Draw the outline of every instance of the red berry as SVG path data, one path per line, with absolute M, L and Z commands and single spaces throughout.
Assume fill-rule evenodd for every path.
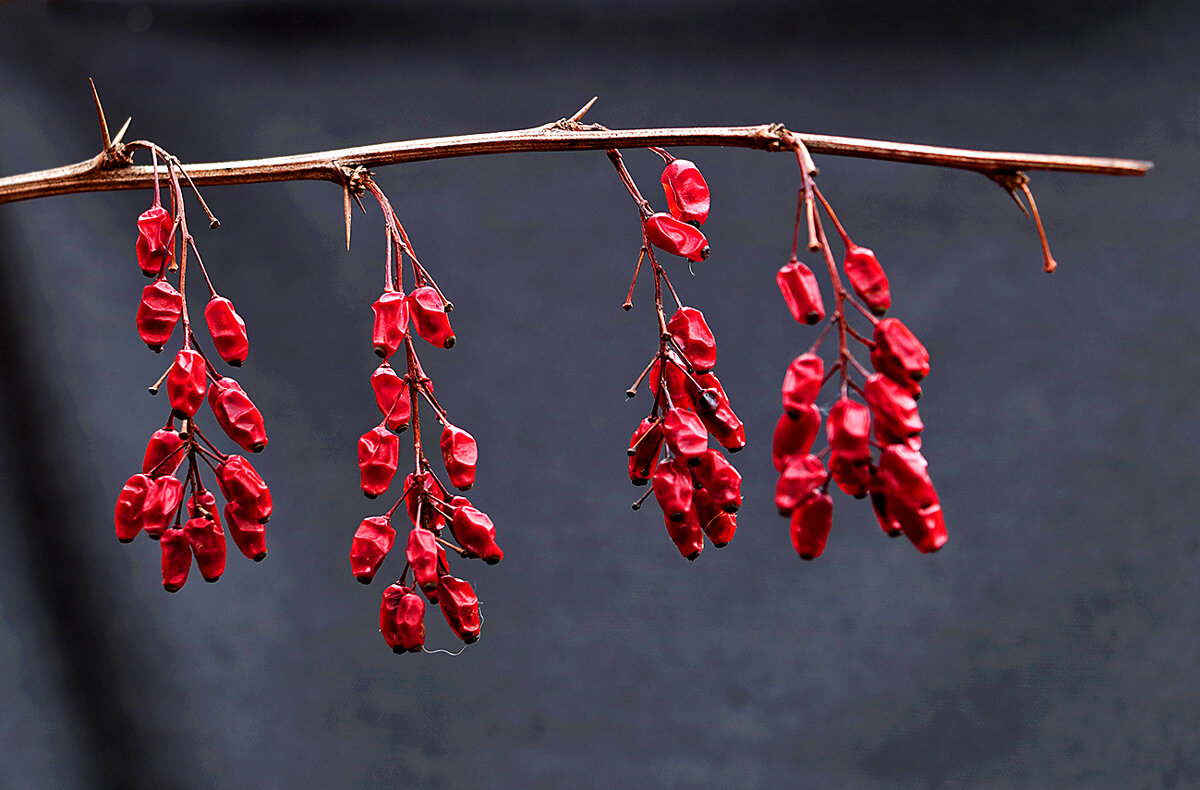
M 401 584 L 395 582 L 383 591 L 380 612 L 380 629 L 389 647 L 397 654 L 405 652 L 419 652 L 424 645 L 425 637 L 424 617 L 425 613 L 425 605 L 420 596 Z
M 874 513 L 881 528 L 889 537 L 898 537 L 902 532 L 901 525 L 889 505 L 887 484 L 879 474 L 878 468 L 874 468 L 868 482 L 868 489 Z
M 136 325 L 141 338 L 152 351 L 160 352 L 171 336 L 182 315 L 183 300 L 179 292 L 163 278 L 145 286 L 136 317 Z
M 663 422 L 663 428 L 665 440 L 671 452 L 691 465 L 699 464 L 699 456 L 707 450 L 707 431 L 700 417 L 690 410 L 683 408 L 673 408 L 666 412 Z
M 780 290 L 789 310 L 796 321 L 812 325 L 817 323 L 825 317 L 825 311 L 817 280 L 811 269 L 797 259 L 793 259 L 778 270 L 776 278 Z
M 217 467 L 216 471 L 219 485 L 227 501 L 236 504 L 243 518 L 265 524 L 269 520 L 273 506 L 272 498 L 269 489 L 261 477 L 246 458 L 236 455 L 230 455 Z
M 363 519 L 354 535 L 350 552 L 350 561 L 352 573 L 360 583 L 369 584 L 394 544 L 396 533 L 387 516 L 374 516 Z
M 843 264 L 843 269 L 854 291 L 874 314 L 883 315 L 891 305 L 890 289 L 887 277 L 872 250 L 862 247 L 851 245 L 847 249 Z
M 877 439 L 884 444 L 904 443 L 909 439 L 918 435 L 923 429 L 923 424 L 918 412 L 916 401 L 909 390 L 881 373 L 877 373 L 868 377 L 864 389 L 864 396 L 874 418 L 874 432 Z
M 409 303 L 404 293 L 397 291 L 386 291 L 371 305 L 375 315 L 372 337 L 372 341 L 375 353 L 385 359 L 394 354 L 403 342 L 408 329 L 409 319 Z
M 478 453 L 477 442 L 469 432 L 448 423 L 443 428 L 440 440 L 440 446 L 448 476 L 452 485 L 462 491 L 468 490 L 474 485 Z
M 683 557 L 694 562 L 704 549 L 704 532 L 699 520 L 698 512 L 694 506 L 688 509 L 681 520 L 676 521 L 668 517 L 665 521 L 666 528 L 669 536 Z
M 667 324 L 668 331 L 697 373 L 705 373 L 711 371 L 716 362 L 716 349 L 714 336 L 707 325 L 702 312 L 690 307 L 680 307 Z
M 398 466 L 399 456 L 399 438 L 382 426 L 378 426 L 360 436 L 358 447 L 358 465 L 360 470 L 361 488 L 367 497 L 373 499 L 377 497 L 390 487 Z
M 236 380 L 229 377 L 223 377 L 214 382 L 208 392 L 208 402 L 218 423 L 230 439 L 249 452 L 261 452 L 268 443 L 262 414 L 249 398 Z
M 707 218 L 710 208 L 710 196 L 709 189 L 700 172 L 693 163 L 687 160 L 675 159 L 666 166 L 660 179 L 668 204 L 671 215 L 682 221 L 703 225 Z
M 628 452 L 629 456 L 629 476 L 634 485 L 645 485 L 658 464 L 660 452 L 663 441 L 662 422 L 648 417 L 643 420 L 632 435 Z
M 164 427 L 155 431 L 152 435 L 147 445 L 143 462 L 143 473 L 155 478 L 173 475 L 183 461 L 185 453 L 180 451 L 185 443 L 179 433 L 169 428 Z
M 143 512 L 147 495 L 153 485 L 153 480 L 145 474 L 135 474 L 129 478 L 119 494 L 115 510 L 115 529 L 118 540 L 124 543 L 132 541 L 143 528 Z
M 871 471 L 869 460 L 865 459 L 853 459 L 835 451 L 830 454 L 829 463 L 830 475 L 833 480 L 844 493 L 855 498 L 862 498 L 867 495 Z
M 911 389 L 914 384 L 921 381 L 930 371 L 928 352 L 916 337 L 899 319 L 885 318 L 875 325 L 873 336 L 876 346 L 871 355 L 871 361 L 878 371 Z
M 701 462 L 695 469 L 695 478 L 706 491 L 715 507 L 723 512 L 734 513 L 739 509 L 742 499 L 740 488 L 742 477 L 735 467 L 717 450 L 708 450 L 701 457 Z
M 214 295 L 207 304 L 205 310 L 205 319 L 215 348 L 223 360 L 234 367 L 240 367 L 248 355 L 249 346 L 245 323 L 235 309 L 231 301 L 224 297 Z
M 142 526 L 148 536 L 159 540 L 181 504 L 184 485 L 178 478 L 168 476 L 155 479 L 146 495 L 142 515 Z
M 812 560 L 820 556 L 824 551 L 832 525 L 832 514 L 833 506 L 831 497 L 826 493 L 818 492 L 798 504 L 791 516 L 790 529 L 793 546 L 798 555 L 805 560 Z
M 495 542 L 495 528 L 489 517 L 484 513 L 469 505 L 455 507 L 451 524 L 451 530 L 459 545 L 470 554 L 481 558 L 489 565 L 499 563 L 503 557 L 503 552 Z
M 926 460 L 920 452 L 900 443 L 884 447 L 879 459 L 879 476 L 886 487 L 889 501 L 906 505 L 913 509 L 919 509 L 938 503 L 938 497 L 928 473 Z
M 412 322 L 418 334 L 429 343 L 437 347 L 448 349 L 453 347 L 456 339 L 450 324 L 446 309 L 446 305 L 441 295 L 433 287 L 426 286 L 414 289 L 408 297 Z
M 439 581 L 438 561 L 440 549 L 437 543 L 434 533 L 419 527 L 414 527 L 409 534 L 406 549 L 406 559 L 413 571 L 415 581 L 423 589 L 427 591 L 436 591 Z
M 203 401 L 207 386 L 207 372 L 204 359 L 199 352 L 189 349 L 184 349 L 179 351 L 166 379 L 167 392 L 173 413 L 178 419 L 192 419 Z
M 443 573 L 437 593 L 438 602 L 448 623 L 458 636 L 467 644 L 473 643 L 479 639 L 481 627 L 478 598 L 470 584 L 464 580 Z
M 786 372 L 782 388 L 782 398 L 784 409 L 794 416 L 798 415 L 801 410 L 813 404 L 818 396 L 825 374 L 824 364 L 821 358 L 811 353 L 805 353 L 795 358 L 790 364 Z
M 826 426 L 827 439 L 833 452 L 853 461 L 867 460 L 870 456 L 870 410 L 863 404 L 844 397 L 838 400 L 830 410 Z
M 398 375 L 388 363 L 384 362 L 375 371 L 370 378 L 378 408 L 384 416 L 387 427 L 392 431 L 401 432 L 406 429 L 411 415 L 410 391 L 405 379 Z
M 782 472 L 793 460 L 804 456 L 809 453 L 820 430 L 821 416 L 819 409 L 813 403 L 799 410 L 798 416 L 793 417 L 786 413 L 781 416 L 774 431 L 772 446 L 772 458 L 777 471 Z
M 165 265 L 169 265 L 173 257 L 169 244 L 173 225 L 173 219 L 167 210 L 160 206 L 154 206 L 141 214 L 137 220 L 138 234 L 136 249 L 138 263 L 144 274 L 149 277 L 156 276 Z
M 775 502 L 781 515 L 790 515 L 798 504 L 815 493 L 817 489 L 824 485 L 829 475 L 822 461 L 814 455 L 808 454 L 793 459 L 784 469 L 776 485 Z
M 185 536 L 195 558 L 202 577 L 207 582 L 216 582 L 223 573 L 226 565 L 226 546 L 225 535 L 219 523 L 214 519 L 201 516 L 188 519 L 184 527 Z
M 932 553 L 937 551 L 949 540 L 940 503 L 936 503 L 920 508 L 914 508 L 903 502 L 889 500 L 889 504 L 893 505 L 897 519 L 906 537 L 923 553 Z
M 646 236 L 653 245 L 669 253 L 697 262 L 705 260 L 711 251 L 704 234 L 695 227 L 668 214 L 659 212 L 643 219 Z
M 256 562 L 262 561 L 267 555 L 265 539 L 265 529 L 262 523 L 246 515 L 236 502 L 229 502 L 224 509 L 226 522 L 229 532 L 240 552 L 246 557 Z
M 669 462 L 660 464 L 652 476 L 651 481 L 655 497 L 668 521 L 679 522 L 683 521 L 691 505 L 694 486 L 691 472 L 686 463 L 679 457 Z
M 407 493 L 405 497 L 408 513 L 415 526 L 421 526 L 439 535 L 446 524 L 446 518 L 437 502 L 448 502 L 448 495 L 441 483 L 432 472 L 426 471 L 419 478 L 419 484 L 413 485 L 418 478 L 413 473 L 406 477 L 404 484 Z M 420 524 L 417 524 L 417 515 L 418 503 L 421 509 Z
M 690 383 L 681 369 L 677 366 L 673 360 L 666 363 L 666 376 L 659 376 L 662 365 L 661 360 L 655 360 L 650 367 L 647 379 L 650 390 L 656 398 L 660 397 L 660 378 L 665 378 L 666 394 L 672 406 L 686 405 L 690 400 L 688 393 Z
M 163 584 L 164 589 L 172 593 L 176 592 L 183 587 L 186 582 L 190 569 L 192 558 L 192 553 L 184 530 L 180 528 L 172 528 L 164 531 L 161 536 L 160 543 L 162 560 L 161 565 Z

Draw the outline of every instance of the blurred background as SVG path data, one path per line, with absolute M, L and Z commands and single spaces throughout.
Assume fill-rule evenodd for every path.
M 1200 591 L 1197 244 L 1200 95 L 1193 3 L 720 1 L 162 2 L 20 1 L 0 5 L 0 176 L 83 160 L 100 149 L 86 78 L 95 78 L 114 129 L 131 114 L 130 138 L 150 138 L 188 162 L 267 156 L 402 139 L 535 126 L 567 115 L 598 94 L 588 120 L 616 127 L 782 122 L 802 131 L 1006 150 L 1128 156 L 1157 162 L 1146 179 L 1034 174 L 1059 273 L 1043 275 L 1035 230 L 997 186 L 972 173 L 821 157 L 821 185 L 857 241 L 876 250 L 892 281 L 894 310 L 927 344 L 934 364 L 922 401 L 926 453 L 948 517 L 950 544 L 930 558 L 881 534 L 866 503 L 835 496 L 835 532 L 818 562 L 798 561 L 773 506 L 769 445 L 783 369 L 815 336 L 789 319 L 772 278 L 789 253 L 798 177 L 789 157 L 741 150 L 677 150 L 700 164 L 714 195 L 708 262 L 672 275 L 683 300 L 703 310 L 719 341 L 718 372 L 748 430 L 740 530 L 732 544 L 689 565 L 669 542 L 656 507 L 632 513 L 624 448 L 650 403 L 622 395 L 656 345 L 648 278 L 628 315 L 620 309 L 639 246 L 636 212 L 602 152 L 499 156 L 386 167 L 377 173 L 425 262 L 455 304 L 456 348 L 420 351 L 453 420 L 476 435 L 482 454 L 473 501 L 493 516 L 507 559 L 495 568 L 459 561 L 453 567 L 477 586 L 486 620 L 482 641 L 459 656 L 393 656 L 377 632 L 380 588 L 402 565 L 393 556 L 370 589 L 351 578 L 346 555 L 357 522 L 384 509 L 359 494 L 355 439 L 378 420 L 367 378 L 377 363 L 367 341 L 383 256 L 378 212 L 356 218 L 353 250 L 344 251 L 340 189 L 316 182 L 206 189 L 223 228 L 197 234 L 213 279 L 248 321 L 252 353 L 238 377 L 266 415 L 271 447 L 253 460 L 276 494 L 265 563 L 232 555 L 221 583 L 162 592 L 157 543 L 113 540 L 112 504 L 168 406 L 144 392 L 167 361 L 142 347 L 132 321 L 144 280 L 134 264 L 135 217 L 150 204 L 148 192 L 75 195 L 0 206 L 0 689 L 0 783 L 13 787 L 554 787 L 1193 788 L 1200 779 Z M 628 165 L 657 206 L 658 159 L 630 151 Z M 457 647 L 437 612 L 429 613 L 431 647 Z

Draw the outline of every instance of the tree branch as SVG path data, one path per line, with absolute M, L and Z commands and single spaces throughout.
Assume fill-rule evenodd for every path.
M 531 129 L 402 141 L 282 157 L 185 165 L 186 171 L 196 185 L 223 185 L 302 180 L 323 180 L 346 185 L 355 167 L 369 168 L 406 162 L 503 153 L 596 150 L 661 146 L 719 146 L 748 148 L 773 152 L 794 151 L 794 141 L 800 140 L 812 153 L 911 163 L 970 170 L 987 175 L 1037 170 L 1116 175 L 1143 175 L 1154 165 L 1150 162 L 1122 159 L 981 151 L 791 132 L 781 125 L 613 130 L 584 126 L 567 119 Z M 114 142 L 110 148 L 91 159 L 72 165 L 0 178 L 0 203 L 73 193 L 149 188 L 153 183 L 153 168 L 128 164 L 132 151 L 153 145 L 143 140 L 126 143 Z

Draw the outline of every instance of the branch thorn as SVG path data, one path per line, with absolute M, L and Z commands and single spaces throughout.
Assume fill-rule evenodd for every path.
M 107 153 L 112 147 L 112 139 L 110 135 L 102 105 L 93 79 L 89 77 L 94 103 L 97 114 L 102 136 L 102 153 Z
M 569 124 L 579 122 L 582 118 L 598 100 L 598 96 L 594 96 L 576 112 L 565 121 Z

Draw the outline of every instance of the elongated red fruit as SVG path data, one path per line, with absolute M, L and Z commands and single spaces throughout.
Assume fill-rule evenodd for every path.
M 665 440 L 671 451 L 689 464 L 694 465 L 699 463 L 699 456 L 707 450 L 707 430 L 698 415 L 688 409 L 674 408 L 668 411 L 663 421 L 663 428 Z
M 155 431 L 148 442 L 143 461 L 143 473 L 155 478 L 173 475 L 183 461 L 185 454 L 182 450 L 184 441 L 178 432 L 168 427 L 164 427 Z
M 448 423 L 443 428 L 440 440 L 440 446 L 448 476 L 452 485 L 462 491 L 468 490 L 474 485 L 478 452 L 476 440 L 469 432 Z
M 661 360 L 656 360 L 651 364 L 647 377 L 647 382 L 651 392 L 655 397 L 659 397 L 661 380 L 665 380 L 666 397 L 670 399 L 670 405 L 675 406 L 686 405 L 690 399 L 688 394 L 689 384 L 684 373 L 673 360 L 667 361 L 665 377 L 661 375 Z
M 660 464 L 652 476 L 651 481 L 655 497 L 668 521 L 675 522 L 683 521 L 691 505 L 694 486 L 691 472 L 684 460 L 677 458 L 668 463 Z
M 710 252 L 710 247 L 703 233 L 695 227 L 668 214 L 659 212 L 645 218 L 644 225 L 646 236 L 653 245 L 669 253 L 697 262 L 705 260 Z
M 167 375 L 166 382 L 167 392 L 173 414 L 180 419 L 191 419 L 202 404 L 207 387 L 207 372 L 204 360 L 198 351 L 183 348 L 177 354 L 175 361 Z
M 658 464 L 660 452 L 663 441 L 662 422 L 646 417 L 632 435 L 628 451 L 629 457 L 629 476 L 634 485 L 645 485 Z
M 181 504 L 183 492 L 183 483 L 177 478 L 168 476 L 155 479 L 147 493 L 142 514 L 142 526 L 148 536 L 156 540 L 160 539 Z
M 173 254 L 169 246 L 169 242 L 173 225 L 173 219 L 168 211 L 160 206 L 153 206 L 139 216 L 137 221 L 138 233 L 136 251 L 138 263 L 144 274 L 149 277 L 156 276 L 172 260 Z
M 486 514 L 471 506 L 467 505 L 455 508 L 451 524 L 451 529 L 460 546 L 470 554 L 481 558 L 489 565 L 499 563 L 503 557 L 503 552 L 495 542 L 495 528 L 490 518 Z
M 786 466 L 776 485 L 775 502 L 781 515 L 790 515 L 798 504 L 816 493 L 817 489 L 824 485 L 829 475 L 822 461 L 814 455 L 808 454 L 794 459 Z
M 450 324 L 445 303 L 440 294 L 429 285 L 414 289 L 408 296 L 409 306 L 413 324 L 419 336 L 434 346 L 449 349 L 455 345 L 456 339 Z
M 127 543 L 133 540 L 143 528 L 143 512 L 147 495 L 153 485 L 153 480 L 145 474 L 135 474 L 129 478 L 120 493 L 116 504 L 114 520 L 116 536 L 120 542 Z
M 185 585 L 189 572 L 192 560 L 192 553 L 184 530 L 180 528 L 172 528 L 164 531 L 160 538 L 162 579 L 164 589 L 172 593 L 176 592 Z
M 923 423 L 919 415 L 916 402 L 911 393 L 905 386 L 880 373 L 875 373 L 867 378 L 864 388 L 864 396 L 874 418 L 874 432 L 877 439 L 884 444 L 907 443 L 909 439 L 918 436 L 923 429 Z
M 782 401 L 785 409 L 791 416 L 798 416 L 800 411 L 815 403 L 824 380 L 825 370 L 823 360 L 814 354 L 806 353 L 795 358 L 790 364 L 786 372 L 782 388 Z
M 832 500 L 827 493 L 819 492 L 800 503 L 794 510 L 791 517 L 790 530 L 794 548 L 801 559 L 812 560 L 820 556 L 824 551 L 832 525 Z
M 711 371 L 716 362 L 716 350 L 715 339 L 705 320 L 702 311 L 689 307 L 680 307 L 667 324 L 668 331 L 697 373 L 705 373 Z
M 203 517 L 193 517 L 188 520 L 184 527 L 185 536 L 193 554 L 202 577 L 207 582 L 216 582 L 223 573 L 226 565 L 226 542 L 224 532 L 217 521 Z
M 404 293 L 399 291 L 386 291 L 371 305 L 375 315 L 372 336 L 373 349 L 377 355 L 386 359 L 395 353 L 403 341 L 408 329 L 409 319 L 409 303 Z
M 265 529 L 262 523 L 244 513 L 236 502 L 229 502 L 224 509 L 226 524 L 237 548 L 246 557 L 256 562 L 262 561 L 267 555 L 267 551 L 265 539 Z
M 246 458 L 236 455 L 230 455 L 218 466 L 216 471 L 219 485 L 227 501 L 236 504 L 245 518 L 265 524 L 269 519 L 274 505 L 269 489 L 261 477 Z
M 474 643 L 479 639 L 481 628 L 478 599 L 471 585 L 466 581 L 444 573 L 440 578 L 440 582 L 437 594 L 438 602 L 449 625 L 466 644 Z
M 873 336 L 876 345 L 871 354 L 871 361 L 878 371 L 898 382 L 910 388 L 928 375 L 930 368 L 928 352 L 912 332 L 899 319 L 885 318 L 875 325 Z
M 866 405 L 847 398 L 841 398 L 831 407 L 826 426 L 827 439 L 833 452 L 853 461 L 867 460 L 870 456 L 870 411 Z
M 362 490 L 368 498 L 374 499 L 388 489 L 397 470 L 399 458 L 399 438 L 382 426 L 377 426 L 361 436 L 358 445 L 358 462 L 360 473 Z
M 847 249 L 843 264 L 843 269 L 854 291 L 874 314 L 883 315 L 891 305 L 890 289 L 887 277 L 872 250 L 851 244 Z
M 392 431 L 401 432 L 407 428 L 411 413 L 410 391 L 405 379 L 398 375 L 388 363 L 384 362 L 374 372 L 371 377 L 371 383 L 378 408 L 384 416 L 387 427 Z
M 812 325 L 817 323 L 825 317 L 825 310 L 818 283 L 812 270 L 797 259 L 793 258 L 777 271 L 777 283 L 788 309 L 796 321 Z
M 666 166 L 660 178 L 671 215 L 682 221 L 703 225 L 710 211 L 710 192 L 707 184 L 697 167 L 690 161 L 676 158 Z
M 786 413 L 781 416 L 774 431 L 772 445 L 772 458 L 777 471 L 782 472 L 793 460 L 804 456 L 809 453 L 820 430 L 821 416 L 819 409 L 813 403 L 799 410 L 798 416 L 793 417 Z
M 677 521 L 670 518 L 665 518 L 665 525 L 669 536 L 683 557 L 691 562 L 698 558 L 704 549 L 704 532 L 699 520 L 697 509 L 693 506 L 688 508 L 683 518 Z
M 245 323 L 235 309 L 231 301 L 223 296 L 213 296 L 205 307 L 206 322 L 215 348 L 224 361 L 235 367 L 240 367 L 248 355 L 249 346 Z
M 844 493 L 855 498 L 862 498 L 868 495 L 871 472 L 871 466 L 868 459 L 858 459 L 850 458 L 836 451 L 830 453 L 829 462 L 830 474 L 833 480 Z
M 158 353 L 168 341 L 181 317 L 183 302 L 182 297 L 174 287 L 164 279 L 159 279 L 144 288 L 142 297 L 136 316 L 136 325 L 141 339 L 152 350 Z
M 889 499 L 909 506 L 914 509 L 920 509 L 938 503 L 938 497 L 927 470 L 927 462 L 921 453 L 906 445 L 896 444 L 886 446 L 879 456 L 879 476 L 887 486 Z
M 369 584 L 393 545 L 396 533 L 387 516 L 374 516 L 363 519 L 353 537 L 350 553 L 350 561 L 352 573 L 360 583 Z
M 868 489 L 873 510 L 878 523 L 885 534 L 893 538 L 902 534 L 902 528 L 897 518 L 893 508 L 889 506 L 889 486 L 876 469 L 873 469 L 868 482 Z
M 701 462 L 695 469 L 695 477 L 706 491 L 715 507 L 724 512 L 733 513 L 738 510 L 742 502 L 740 488 L 742 477 L 736 468 L 717 450 L 709 450 L 701 456 Z
M 394 583 L 383 591 L 380 610 L 380 629 L 389 647 L 397 654 L 408 652 L 420 652 L 425 642 L 425 628 L 424 624 L 425 608 L 424 600 L 410 589 L 398 583 Z
M 230 439 L 249 452 L 261 452 L 268 443 L 263 417 L 260 411 L 253 403 L 237 381 L 228 377 L 223 377 L 214 382 L 208 392 L 208 402 L 218 423 Z
M 408 475 L 404 482 L 406 507 L 411 520 L 416 526 L 418 518 L 417 511 L 420 504 L 420 525 L 438 535 L 446 525 L 446 517 L 439 502 L 448 502 L 449 498 L 442 484 L 432 472 L 426 471 L 419 478 L 414 474 Z
M 436 591 L 439 583 L 439 572 L 438 567 L 439 547 L 433 533 L 423 528 L 415 527 L 409 533 L 406 549 L 406 559 L 413 571 L 415 581 L 424 591 Z

